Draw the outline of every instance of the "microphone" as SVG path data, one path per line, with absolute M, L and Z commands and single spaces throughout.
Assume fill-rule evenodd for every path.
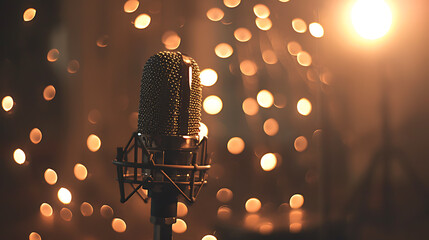
M 154 240 L 160 240 L 172 239 L 172 224 L 176 221 L 178 196 L 183 196 L 190 204 L 195 201 L 203 185 L 207 183 L 206 174 L 210 167 L 207 157 L 207 136 L 198 136 L 201 117 L 201 109 L 202 89 L 199 77 L 199 68 L 194 59 L 179 52 L 164 51 L 150 57 L 144 66 L 141 83 L 138 123 L 138 130 L 132 136 L 126 146 L 117 148 L 117 155 L 114 163 L 117 168 L 117 173 L 122 204 L 136 193 L 146 202 L 151 198 L 151 221 L 154 225 Z M 129 184 L 132 188 L 131 194 L 125 194 L 125 184 Z M 148 189 L 148 196 L 140 192 L 140 188 Z

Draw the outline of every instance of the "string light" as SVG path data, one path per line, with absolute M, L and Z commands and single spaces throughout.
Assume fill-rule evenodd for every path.
M 7 112 L 11 110 L 12 109 L 14 105 L 14 101 L 12 97 L 10 96 L 5 96 L 2 100 L 2 106 L 3 110 Z

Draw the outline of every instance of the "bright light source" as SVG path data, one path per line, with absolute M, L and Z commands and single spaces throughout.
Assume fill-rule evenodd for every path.
M 324 33 L 324 30 L 321 24 L 319 23 L 314 22 L 309 24 L 309 30 L 311 35 L 317 38 L 319 38 L 323 37 Z
M 218 96 L 212 95 L 210 96 L 208 96 L 203 102 L 203 108 L 208 114 L 215 115 L 219 113 L 222 109 L 223 105 L 222 101 Z
M 61 202 L 65 204 L 69 204 L 70 203 L 72 199 L 72 195 L 70 191 L 68 189 L 61 187 L 63 188 L 60 188 L 57 195 L 58 195 L 58 198 Z
M 23 150 L 18 148 L 18 149 L 15 150 L 13 154 L 13 157 L 16 163 L 20 164 L 20 165 L 24 163 L 26 159 L 26 156 Z
M 210 86 L 214 85 L 217 81 L 218 80 L 218 76 L 215 70 L 208 68 L 201 71 L 200 76 L 201 84 L 204 86 Z
M 134 24 L 134 26 L 138 29 L 143 29 L 149 26 L 149 25 L 151 21 L 151 17 L 149 15 L 145 14 L 141 14 L 135 19 Z
M 125 221 L 119 218 L 114 218 L 112 221 L 112 227 L 115 232 L 121 233 L 126 231 L 126 225 Z
M 352 23 L 357 33 L 362 37 L 366 39 L 374 40 L 382 37 L 388 32 L 392 23 L 392 14 L 390 8 L 384 0 L 358 0 L 354 5 L 351 11 L 351 17 Z
M 269 171 L 273 170 L 276 166 L 277 164 L 277 160 L 276 156 L 272 153 L 268 153 L 264 155 L 263 155 L 260 161 L 260 164 L 263 170 L 265 171 Z

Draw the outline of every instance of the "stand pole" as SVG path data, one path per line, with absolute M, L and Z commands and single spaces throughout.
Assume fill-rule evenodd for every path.
M 157 240 L 171 240 L 172 238 L 172 225 L 170 224 L 154 224 L 154 235 L 153 233 L 154 238 L 152 239 Z

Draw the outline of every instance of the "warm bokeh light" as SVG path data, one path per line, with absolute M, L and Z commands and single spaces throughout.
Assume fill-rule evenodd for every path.
M 72 195 L 70 191 L 67 189 L 63 187 L 61 188 L 60 188 L 57 195 L 59 200 L 64 204 L 68 204 L 70 203 L 72 199 Z
M 87 141 L 87 146 L 90 151 L 95 152 L 99 150 L 101 146 L 101 142 L 100 138 L 96 135 L 94 134 L 92 134 L 88 136 Z
M 216 199 L 221 202 L 224 203 L 226 203 L 232 200 L 233 196 L 233 192 L 230 189 L 226 188 L 221 188 L 216 194 Z
M 289 2 L 291 0 L 279 0 L 279 2 Z
M 52 49 L 48 52 L 47 56 L 47 60 L 50 62 L 53 62 L 57 61 L 59 57 L 59 53 L 58 49 Z
M 60 215 L 63 220 L 67 221 L 71 221 L 72 219 L 73 214 L 72 213 L 70 209 L 66 208 L 62 208 L 60 211 Z
M 215 236 L 211 235 L 206 235 L 200 240 L 217 240 L 217 238 Z
M 52 216 L 53 212 L 52 206 L 47 203 L 42 203 L 40 206 L 40 212 L 43 216 L 48 217 Z
M 111 225 L 114 231 L 120 233 L 122 233 L 126 231 L 126 225 L 125 221 L 119 218 L 114 218 L 112 221 Z
M 91 204 L 87 202 L 83 202 L 80 207 L 81 214 L 86 217 L 91 216 L 93 213 L 93 208 Z
M 297 106 L 297 110 L 301 115 L 306 116 L 310 114 L 312 110 L 312 106 L 311 102 L 307 99 L 306 98 L 302 98 L 298 101 Z
M 301 152 L 305 151 L 308 145 L 308 143 L 307 139 L 303 136 L 300 136 L 296 138 L 294 142 L 294 147 L 296 151 Z
M 46 101 L 50 101 L 55 97 L 56 91 L 55 87 L 53 85 L 49 85 L 46 87 L 45 88 L 43 92 L 43 96 Z
M 88 120 L 91 124 L 95 124 L 99 122 L 101 119 L 101 115 L 100 111 L 96 109 L 92 109 L 88 114 Z
M 225 220 L 230 219 L 230 218 L 232 214 L 232 209 L 227 206 L 222 206 L 218 208 L 217 213 L 217 217 L 222 220 Z
M 257 225 L 260 220 L 260 216 L 257 214 L 246 214 L 245 218 L 244 219 L 244 224 L 246 228 L 256 230 Z
M 302 222 L 303 215 L 303 211 L 300 209 L 292 209 L 289 213 L 289 222 L 292 223 L 298 222 Z
M 188 212 L 188 208 L 184 203 L 179 201 L 177 204 L 177 216 L 180 217 L 184 217 L 186 216 Z
M 302 47 L 301 46 L 298 42 L 294 41 L 292 41 L 288 43 L 287 48 L 289 53 L 294 56 L 298 55 L 298 53 L 302 51 Z
M 225 6 L 231 8 L 237 7 L 240 4 L 241 0 L 223 0 Z
M 139 5 L 139 1 L 137 0 L 129 0 L 127 1 L 126 1 L 123 8 L 124 8 L 124 12 L 128 13 L 132 13 L 136 11 Z
M 305 51 L 302 51 L 297 54 L 297 59 L 298 63 L 302 66 L 310 66 L 312 62 L 312 58 L 310 54 L 309 53 Z
M 88 173 L 87 168 L 83 165 L 79 163 L 77 163 L 74 167 L 74 173 L 75 177 L 79 180 L 81 180 L 81 181 L 86 179 Z
M 29 240 L 41 240 L 41 236 L 36 232 L 31 232 L 29 235 Z
M 143 29 L 149 26 L 149 25 L 151 21 L 151 17 L 147 14 L 139 14 L 141 15 L 137 16 L 134 22 L 134 24 L 135 28 L 139 29 Z
M 261 168 L 265 171 L 271 171 L 276 167 L 277 163 L 277 157 L 272 153 L 267 153 L 263 155 L 260 161 Z
M 263 125 L 263 129 L 266 134 L 270 136 L 273 136 L 277 134 L 279 130 L 279 126 L 278 122 L 274 118 L 270 118 L 265 121 Z
M 168 31 L 164 33 L 162 37 L 162 41 L 166 49 L 170 50 L 174 50 L 178 48 L 181 42 L 181 38 L 180 37 L 176 32 L 172 31 Z
M 237 28 L 234 32 L 234 36 L 237 40 L 241 42 L 245 42 L 249 41 L 252 37 L 252 35 L 250 31 L 246 28 Z
M 245 142 L 239 137 L 233 137 L 228 141 L 227 146 L 228 151 L 232 154 L 238 154 L 242 153 L 245 147 Z
M 10 96 L 5 96 L 2 100 L 2 107 L 6 112 L 10 111 L 13 107 L 14 105 L 14 101 L 12 97 Z
M 255 198 L 251 198 L 246 201 L 245 206 L 246 211 L 250 213 L 255 213 L 259 211 L 261 207 L 261 203 L 259 199 Z
M 351 17 L 352 23 L 357 33 L 362 37 L 366 39 L 372 40 L 380 38 L 387 34 L 391 26 L 392 22 L 392 14 L 390 9 L 387 3 L 383 0 L 358 0 L 352 8 L 351 13 Z
M 200 122 L 199 133 L 198 133 L 201 140 L 203 137 L 207 137 L 208 135 L 208 128 L 204 123 Z
M 273 105 L 274 101 L 274 98 L 271 92 L 267 90 L 262 90 L 258 92 L 257 97 L 257 101 L 260 106 L 264 108 L 269 108 Z
M 243 101 L 242 106 L 242 108 L 244 113 L 250 116 L 253 116 L 257 114 L 259 110 L 259 106 L 257 101 L 253 98 L 247 98 Z
M 261 30 L 266 31 L 270 30 L 272 27 L 272 21 L 268 18 L 256 18 L 255 22 L 257 27 Z
M 97 46 L 103 48 L 108 46 L 108 42 L 109 36 L 107 35 L 103 35 L 101 36 L 97 39 L 96 44 Z
M 108 219 L 113 217 L 114 213 L 113 209 L 108 205 L 103 205 L 100 209 L 100 213 L 103 217 Z
M 290 207 L 293 209 L 297 209 L 302 207 L 304 203 L 304 197 L 300 194 L 295 194 L 290 198 L 289 203 Z
M 272 223 L 270 222 L 264 222 L 266 223 L 262 223 L 259 227 L 259 233 L 263 234 L 264 235 L 270 234 L 273 231 L 274 227 Z
M 292 26 L 295 31 L 299 33 L 303 33 L 306 32 L 307 28 L 307 26 L 304 20 L 299 18 L 296 18 L 292 20 Z
M 274 51 L 270 50 L 264 50 L 262 53 L 262 57 L 265 63 L 270 64 L 276 64 L 278 61 L 276 54 L 275 55 Z
M 23 14 L 23 20 L 27 22 L 33 20 L 36 14 L 36 9 L 32 8 L 28 8 L 28 10 L 27 8 Z
M 80 67 L 80 65 L 78 61 L 76 60 L 73 60 L 69 61 L 67 68 L 67 71 L 72 74 L 77 73 Z
M 174 224 L 172 224 L 172 230 L 174 233 L 178 233 L 179 234 L 184 233 L 187 229 L 187 225 L 185 221 L 181 219 L 178 218 Z
M 240 70 L 244 75 L 248 76 L 252 76 L 256 74 L 258 69 L 256 64 L 253 61 L 249 60 L 245 60 L 240 63 Z
M 268 7 L 266 5 L 262 4 L 257 4 L 253 7 L 253 11 L 256 16 L 260 18 L 265 18 L 269 17 L 270 13 L 270 11 Z
M 33 128 L 30 132 L 29 137 L 31 142 L 35 144 L 37 144 L 41 142 L 42 138 L 42 132 L 37 128 Z
M 219 113 L 222 109 L 223 105 L 222 101 L 218 96 L 212 95 L 207 97 L 206 97 L 203 102 L 203 107 L 206 113 L 213 115 L 215 115 Z
M 229 44 L 225 43 L 219 43 L 215 48 L 215 53 L 218 57 L 222 58 L 226 58 L 230 57 L 233 53 L 233 49 Z
M 217 81 L 218 79 L 218 75 L 215 70 L 209 68 L 205 68 L 207 69 L 202 70 L 200 74 L 201 85 L 202 84 L 204 86 L 210 86 L 214 85 Z
M 20 164 L 20 165 L 24 163 L 26 159 L 26 156 L 23 150 L 19 148 L 15 150 L 13 154 L 14 161 L 19 164 Z
M 309 30 L 310 34 L 314 37 L 319 38 L 323 37 L 324 33 L 324 30 L 321 24 L 316 22 L 314 22 L 309 24 Z
M 47 168 L 44 174 L 44 178 L 46 182 L 50 185 L 53 185 L 57 182 L 58 178 L 57 173 L 52 169 L 48 168 L 48 170 Z
M 291 233 L 297 233 L 301 231 L 302 227 L 302 223 L 293 223 L 289 225 L 289 229 Z
M 221 9 L 217 8 L 212 8 L 208 10 L 206 14 L 207 18 L 211 20 L 212 21 L 219 21 L 224 17 L 224 13 Z
M 132 112 L 131 114 L 130 112 L 129 118 L 129 122 L 130 126 L 134 129 L 136 129 L 138 125 L 138 112 Z
M 287 102 L 287 98 L 282 94 L 277 93 L 277 94 L 274 95 L 274 105 L 278 108 L 282 108 L 286 107 Z

